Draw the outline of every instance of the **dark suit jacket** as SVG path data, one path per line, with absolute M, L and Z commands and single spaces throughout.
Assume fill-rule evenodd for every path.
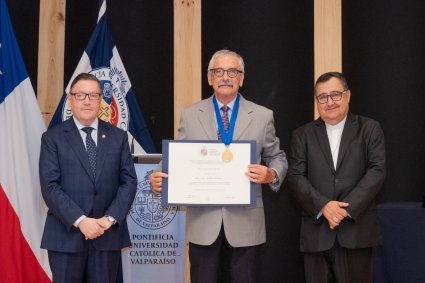
M 73 119 L 71 118 L 44 133 L 42 137 L 40 160 L 40 179 L 42 194 L 49 209 L 44 229 L 41 247 L 49 250 L 65 252 L 77 252 L 84 251 L 88 244 L 80 230 L 74 227 L 73 223 L 82 215 L 98 218 L 108 214 L 118 221 L 101 236 L 93 240 L 94 247 L 99 250 L 118 250 L 131 244 L 126 221 L 126 216 L 133 201 L 136 192 L 137 182 L 134 166 L 129 149 L 127 133 L 110 124 L 99 120 L 97 145 L 96 178 L 95 180 L 90 168 L 88 156 L 82 139 Z
M 348 248 L 362 248 L 375 246 L 380 244 L 382 240 L 378 224 L 375 199 L 383 184 L 385 176 L 385 149 L 383 132 L 378 122 L 365 117 L 354 115 L 350 113 L 346 120 L 342 135 L 336 169 L 334 167 L 325 124 L 320 118 L 301 127 L 293 132 L 288 175 L 289 187 L 303 208 L 301 229 L 300 244 L 301 252 L 317 252 L 330 249 L 337 239 L 341 246 Z M 350 216 L 344 219 L 336 229 L 331 230 L 327 221 L 323 215 L 317 220 L 317 216 L 325 204 L 332 200 L 343 201 L 350 204 L 347 210 Z

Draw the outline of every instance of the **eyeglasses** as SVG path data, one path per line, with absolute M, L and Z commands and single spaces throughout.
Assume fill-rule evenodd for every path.
M 243 72 L 234 68 L 232 68 L 225 70 L 222 68 L 216 68 L 214 69 L 210 69 L 209 71 L 213 72 L 213 74 L 217 77 L 223 77 L 224 73 L 227 72 L 228 77 L 233 78 L 235 78 L 239 73 L 243 73 Z
M 324 94 L 316 95 L 316 97 L 317 101 L 321 104 L 327 103 L 328 102 L 328 98 L 330 97 L 332 101 L 340 101 L 342 98 L 342 94 L 348 91 L 348 89 L 341 92 L 337 91 L 333 91 L 328 94 Z
M 87 96 L 90 100 L 100 100 L 98 99 L 102 96 L 101 95 L 100 93 L 90 93 L 79 92 L 75 93 L 70 93 L 70 95 L 74 96 L 75 99 L 78 100 L 82 101 L 86 99 Z

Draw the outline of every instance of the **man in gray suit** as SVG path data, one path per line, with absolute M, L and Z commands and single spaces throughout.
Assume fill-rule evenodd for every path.
M 382 243 L 376 209 L 376 198 L 383 185 L 385 174 L 385 149 L 383 132 L 378 122 L 349 112 L 349 103 L 351 95 L 344 75 L 336 72 L 329 72 L 319 77 L 315 85 L 315 96 L 320 118 L 301 127 L 294 131 L 291 143 L 290 166 L 288 173 L 289 187 L 303 208 L 300 242 L 301 250 L 304 254 L 305 274 L 307 283 L 354 282 L 372 282 L 372 247 Z
M 255 274 L 259 245 L 265 243 L 266 239 L 264 210 L 262 197 L 261 184 L 268 184 L 272 190 L 277 191 L 281 185 L 287 170 L 287 161 L 284 153 L 280 148 L 280 143 L 275 134 L 273 111 L 245 99 L 237 92 L 243 84 L 244 76 L 244 62 L 240 55 L 232 51 L 226 50 L 220 50 L 213 55 L 208 66 L 208 81 L 214 90 L 214 95 L 189 107 L 182 112 L 178 132 L 178 140 L 216 140 L 225 133 L 220 127 L 226 128 L 230 120 L 230 131 L 232 118 L 237 115 L 235 120 L 233 140 L 256 140 L 256 157 L 259 164 L 261 160 L 267 165 L 253 164 L 249 165 L 245 174 L 250 181 L 257 184 L 256 207 L 188 207 L 187 212 L 187 238 L 189 242 L 189 255 L 191 266 L 191 283 L 255 282 Z M 162 179 L 167 177 L 166 173 L 156 172 L 151 175 L 150 181 L 154 191 L 160 192 L 162 188 Z M 219 114 L 215 109 L 214 103 L 217 103 Z

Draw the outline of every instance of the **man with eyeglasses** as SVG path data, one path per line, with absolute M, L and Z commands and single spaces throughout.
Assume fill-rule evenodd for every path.
M 187 238 L 189 243 L 190 274 L 192 283 L 219 283 L 223 282 L 236 283 L 256 282 L 255 272 L 258 268 L 259 247 L 266 241 L 264 210 L 262 197 L 261 184 L 267 184 L 272 190 L 277 191 L 281 185 L 287 170 L 287 162 L 285 154 L 280 148 L 280 140 L 275 136 L 274 120 L 272 111 L 247 100 L 239 93 L 239 89 L 243 84 L 245 72 L 244 67 L 244 62 L 241 56 L 235 52 L 227 50 L 220 50 L 213 55 L 208 66 L 208 82 L 212 87 L 214 91 L 213 95 L 185 109 L 181 115 L 178 133 L 178 139 L 191 140 L 222 140 L 224 144 L 229 134 L 234 128 L 234 133 L 229 140 L 255 140 L 257 164 L 249 165 L 245 173 L 251 182 L 256 183 L 256 207 L 187 207 Z M 154 172 L 150 178 L 152 189 L 156 192 L 160 192 L 162 188 L 162 178 L 167 178 L 166 174 L 159 172 Z M 259 165 L 262 160 L 266 165 Z
M 300 241 L 300 249 L 304 254 L 305 275 L 307 283 L 354 282 L 373 282 L 372 265 L 372 247 L 382 244 L 376 209 L 376 198 L 383 185 L 386 173 L 386 165 L 384 135 L 379 123 L 369 118 L 349 113 L 349 103 L 351 95 L 344 74 L 336 72 L 330 72 L 322 75 L 317 79 L 314 90 L 316 103 L 320 115 L 318 119 L 295 130 L 292 136 L 288 175 L 289 187 L 303 208 Z
M 71 89 L 67 98 L 73 113 L 72 117 L 43 134 L 39 164 L 42 195 L 49 209 L 48 211 L 42 239 L 41 248 L 47 249 L 54 282 L 86 282 L 90 283 L 107 282 L 115 283 L 121 256 L 121 249 L 131 245 L 126 219 L 127 214 L 135 196 L 137 185 L 137 179 L 129 148 L 127 133 L 97 118 L 102 98 L 100 82 L 94 75 L 85 73 L 78 74 L 71 84 Z

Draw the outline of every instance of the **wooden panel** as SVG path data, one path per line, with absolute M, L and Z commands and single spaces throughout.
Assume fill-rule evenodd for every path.
M 176 137 L 181 112 L 183 108 L 201 99 L 201 76 L 203 73 L 201 69 L 201 0 L 174 0 L 174 132 Z
M 342 68 L 342 31 L 341 8 L 341 0 L 314 0 L 314 46 L 315 80 L 322 74 L 326 72 L 333 71 L 341 72 Z M 315 113 L 314 117 L 318 118 L 318 113 L 315 105 Z
M 65 29 L 65 16 L 66 0 L 58 0 L 54 1 L 48 0 L 40 0 L 40 7 L 39 40 L 38 69 L 38 81 L 37 98 L 46 126 L 50 123 L 51 119 L 63 93 L 64 59 Z

